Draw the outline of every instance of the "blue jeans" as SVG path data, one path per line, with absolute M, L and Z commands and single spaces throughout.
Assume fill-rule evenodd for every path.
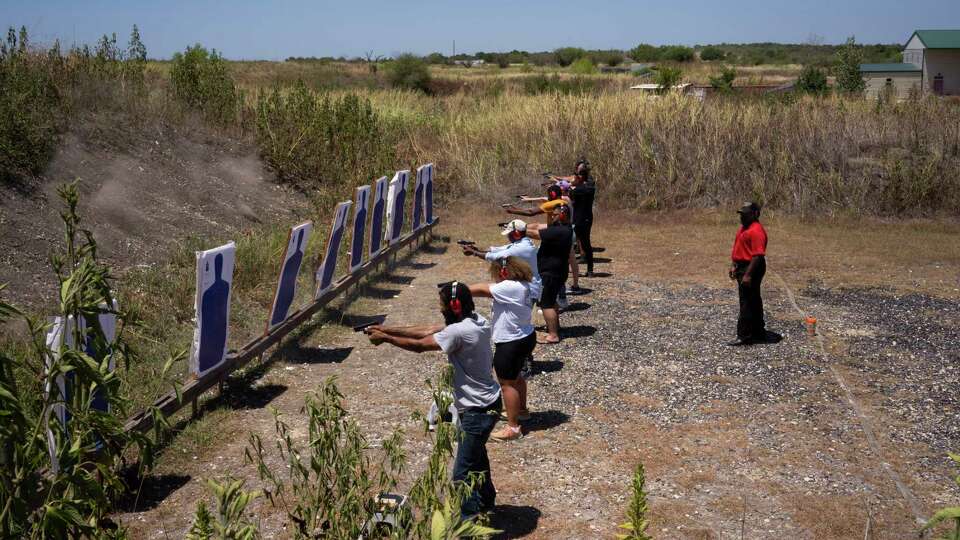
M 490 465 L 486 448 L 486 443 L 498 419 L 502 401 L 498 398 L 488 411 L 468 410 L 460 412 L 460 427 L 461 435 L 454 463 L 453 482 L 465 482 L 471 472 L 482 473 L 483 478 L 462 505 L 461 513 L 468 516 L 484 511 L 492 510 L 495 503 L 496 492 L 491 477 Z

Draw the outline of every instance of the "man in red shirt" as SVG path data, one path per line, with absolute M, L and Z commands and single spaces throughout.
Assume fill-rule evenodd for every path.
M 744 204 L 739 210 L 741 225 L 736 235 L 732 251 L 732 265 L 729 271 L 729 278 L 738 282 L 739 304 L 739 314 L 737 326 L 737 338 L 727 344 L 733 346 L 740 346 L 767 341 L 761 294 L 761 283 L 765 273 L 765 258 L 767 243 L 767 235 L 759 220 L 760 206 L 753 202 Z

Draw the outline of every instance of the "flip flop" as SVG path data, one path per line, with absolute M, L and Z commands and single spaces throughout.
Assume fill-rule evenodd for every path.
M 559 344 L 560 340 L 555 341 L 551 341 L 546 338 L 542 338 L 542 339 L 538 337 L 537 342 L 537 344 L 548 345 L 552 345 Z

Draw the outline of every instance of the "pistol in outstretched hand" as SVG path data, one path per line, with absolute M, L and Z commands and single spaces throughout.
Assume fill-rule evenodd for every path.
M 386 318 L 386 315 L 378 315 L 365 322 L 361 324 L 357 325 L 352 328 L 354 332 L 365 332 L 370 327 L 383 324 Z

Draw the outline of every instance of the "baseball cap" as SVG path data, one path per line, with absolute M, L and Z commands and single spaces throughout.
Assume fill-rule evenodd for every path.
M 760 212 L 760 207 L 757 203 L 753 202 L 744 202 L 741 206 L 737 211 L 737 213 Z
M 513 232 L 517 232 L 526 233 L 527 225 L 523 220 L 515 219 L 505 224 L 501 233 L 501 234 L 505 236 Z

